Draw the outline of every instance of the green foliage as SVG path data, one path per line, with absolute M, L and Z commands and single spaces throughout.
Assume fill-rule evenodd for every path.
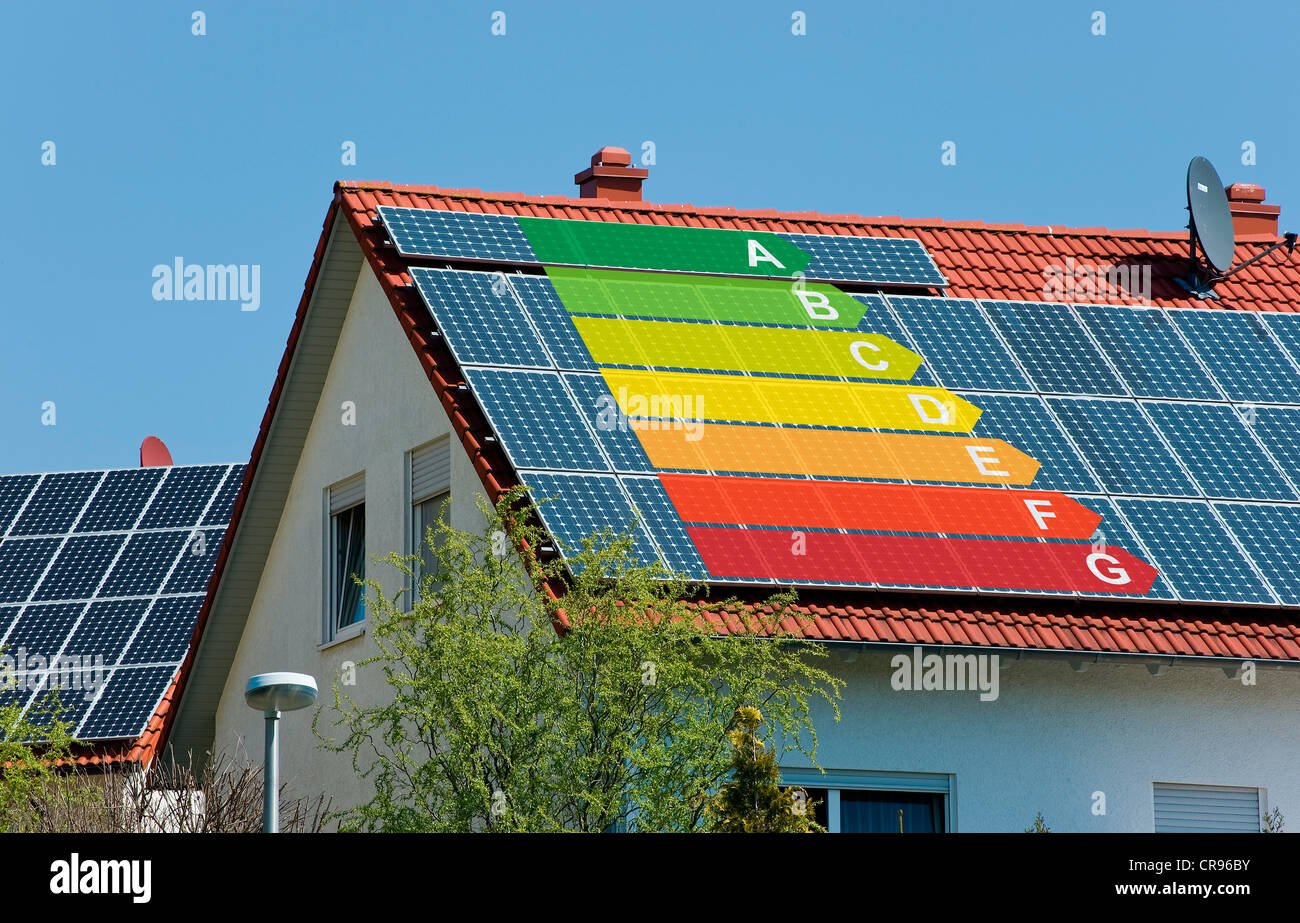
M 742 833 L 792 833 L 825 832 L 812 818 L 806 791 L 797 787 L 779 788 L 780 773 L 775 754 L 759 739 L 758 730 L 763 720 L 760 710 L 751 706 L 744 706 L 737 710 L 727 736 L 732 746 L 731 779 L 713 799 L 709 811 L 714 831 Z
M 1268 833 L 1277 833 L 1284 832 L 1284 818 L 1279 808 L 1275 807 L 1273 810 L 1264 814 L 1261 826 L 1261 832 Z
M 72 760 L 72 747 L 76 742 L 72 735 L 75 725 L 61 719 L 68 709 L 60 704 L 56 690 L 50 690 L 24 713 L 25 697 L 21 696 L 14 703 L 0 706 L 0 832 L 18 832 L 34 830 L 40 824 L 42 795 L 60 774 L 59 763 L 66 765 Z M 11 688 L 17 680 L 6 666 L 0 664 L 0 688 Z
M 1051 833 L 1050 829 L 1046 824 L 1041 811 L 1037 812 L 1032 826 L 1025 829 L 1025 833 Z
M 810 706 L 819 697 L 839 716 L 837 700 L 842 682 L 814 664 L 825 651 L 794 636 L 801 624 L 789 608 L 793 596 L 779 596 L 757 611 L 734 602 L 693 604 L 698 590 L 661 569 L 637 564 L 630 536 L 601 532 L 570 551 L 571 574 L 559 560 L 542 561 L 532 553 L 546 538 L 519 510 L 526 496 L 515 490 L 494 508 L 479 502 L 486 524 L 482 534 L 462 533 L 443 522 L 425 538 L 437 559 L 413 607 L 400 592 L 390 599 L 367 581 L 376 656 L 357 665 L 356 699 L 335 683 L 332 708 L 337 739 L 324 736 L 321 708 L 314 723 L 324 748 L 350 754 L 355 772 L 374 783 L 374 799 L 339 816 L 342 829 L 402 831 L 697 831 L 705 827 L 709 796 L 725 782 L 731 761 L 725 730 L 739 705 L 760 704 L 769 716 L 768 745 L 773 753 L 796 751 L 812 759 L 817 745 Z M 715 638 L 707 625 L 725 618 L 741 636 Z M 387 562 L 410 576 L 415 559 L 389 555 Z M 545 593 L 546 580 L 560 592 Z

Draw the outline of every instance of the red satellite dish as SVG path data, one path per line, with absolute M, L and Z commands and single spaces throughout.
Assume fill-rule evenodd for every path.
M 173 461 L 169 451 L 164 443 L 157 436 L 147 436 L 140 446 L 140 467 L 173 466 Z

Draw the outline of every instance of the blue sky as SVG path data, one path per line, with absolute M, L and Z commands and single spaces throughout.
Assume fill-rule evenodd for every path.
M 645 188 L 650 201 L 1173 231 L 1185 224 L 1183 174 L 1190 156 L 1208 155 L 1226 181 L 1258 182 L 1282 209 L 1282 230 L 1300 227 L 1296 95 L 1282 81 L 1300 31 L 1300 5 L 1289 3 L 1051 3 L 811 2 L 596 4 L 495 0 L 489 3 L 193 3 L 6 5 L 0 164 L 8 187 L 0 261 L 5 297 L 0 358 L 0 469 L 3 473 L 135 465 L 143 436 L 160 435 L 179 463 L 247 460 L 337 178 L 371 179 L 547 194 L 575 194 L 571 179 L 598 146 L 655 144 L 657 159 Z M 235 301 L 155 301 L 152 270 L 180 256 L 186 263 L 260 266 L 261 307 L 244 312 Z M 939 162 L 944 141 L 956 142 L 956 166 Z M 1241 165 L 1242 142 L 1255 142 L 1257 164 Z M 341 165 L 343 142 L 356 143 L 356 166 Z M 790 32 L 795 9 L 806 13 L 806 36 Z M 191 34 L 194 9 L 206 14 L 206 35 Z M 506 13 L 504 37 L 490 33 L 495 10 Z M 1105 12 L 1105 36 L 1092 35 L 1094 10 Z M 42 165 L 44 142 L 54 141 L 55 165 Z M 55 425 L 42 425 L 45 402 L 54 402 Z

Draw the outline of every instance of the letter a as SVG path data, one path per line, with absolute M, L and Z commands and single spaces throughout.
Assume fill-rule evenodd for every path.
M 749 266 L 752 268 L 757 267 L 759 262 L 769 262 L 779 269 L 786 268 L 760 244 L 758 240 L 754 239 L 748 239 L 748 254 Z

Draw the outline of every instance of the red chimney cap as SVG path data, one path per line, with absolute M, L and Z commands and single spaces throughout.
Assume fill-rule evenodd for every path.
M 1254 184 L 1244 183 L 1234 183 L 1227 187 L 1226 192 L 1230 201 L 1251 202 L 1263 202 L 1265 198 L 1265 191 L 1263 187 Z
M 591 166 L 630 166 L 632 162 L 631 155 L 626 149 L 612 146 L 605 146 L 591 156 Z
M 147 436 L 140 446 L 140 467 L 171 466 L 174 464 L 169 451 L 163 442 L 157 436 Z

